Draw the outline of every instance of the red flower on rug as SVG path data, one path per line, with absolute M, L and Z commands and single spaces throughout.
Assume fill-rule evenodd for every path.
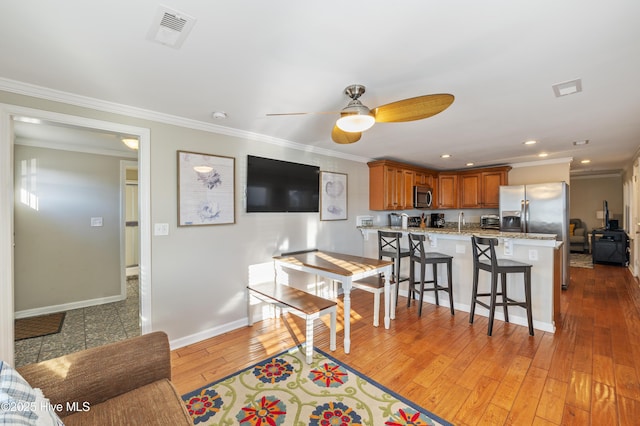
M 219 412 L 223 404 L 223 402 L 218 393 L 213 388 L 205 388 L 198 394 L 193 396 L 186 401 L 187 410 L 194 421 L 194 425 L 205 421 Z
M 264 396 L 259 400 L 254 401 L 254 405 L 243 407 L 241 412 L 238 413 L 236 417 L 238 420 L 240 426 L 276 426 L 281 425 L 285 418 L 286 414 L 286 406 L 278 399 L 272 396 Z
M 362 420 L 360 415 L 356 413 L 353 409 L 340 402 L 330 402 L 317 407 L 311 414 L 310 419 L 309 426 L 362 426 Z
M 399 409 L 389 420 L 385 422 L 385 426 L 431 426 L 436 424 L 424 414 L 414 410 L 410 408 L 403 409 Z
M 253 371 L 257 379 L 265 383 L 269 383 L 273 384 L 285 380 L 290 377 L 293 371 L 293 366 L 285 360 L 279 358 L 275 358 L 256 366 Z
M 332 363 L 324 363 L 319 367 L 310 371 L 309 378 L 310 379 L 319 386 L 330 387 L 338 387 L 344 385 L 348 379 L 348 372 L 340 366 Z

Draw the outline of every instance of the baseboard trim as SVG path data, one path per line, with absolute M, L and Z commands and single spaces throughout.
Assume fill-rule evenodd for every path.
M 77 309 L 98 305 L 120 301 L 125 299 L 127 295 L 118 295 L 114 296 L 74 302 L 57 305 L 48 306 L 39 308 L 29 309 L 15 312 L 15 319 L 18 319 L 54 313 Z
M 190 335 L 169 341 L 171 350 L 177 349 L 192 344 L 223 334 L 248 325 L 248 318 L 235 321 L 212 328 Z

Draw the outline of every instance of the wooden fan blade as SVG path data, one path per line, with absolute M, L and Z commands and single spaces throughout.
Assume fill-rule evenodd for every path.
M 372 109 L 372 112 L 377 122 L 401 122 L 412 121 L 427 118 L 435 115 L 447 109 L 454 102 L 454 96 L 450 94 L 431 94 L 402 100 L 391 103 Z
M 270 113 L 264 114 L 267 116 L 279 116 L 296 115 L 300 115 L 321 114 L 339 114 L 339 111 L 322 111 L 318 112 L 301 112 L 281 113 Z
M 334 125 L 331 134 L 333 141 L 339 144 L 348 144 L 356 142 L 361 139 L 361 132 L 353 133 L 349 132 L 345 132 L 336 125 Z

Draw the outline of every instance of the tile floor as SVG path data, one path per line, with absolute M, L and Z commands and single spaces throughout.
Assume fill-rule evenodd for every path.
M 61 332 L 56 334 L 28 339 L 15 342 L 15 363 L 17 367 L 27 364 L 42 361 L 77 351 L 98 346 L 132 337 L 140 334 L 139 319 L 139 281 L 137 276 L 127 278 L 127 296 L 126 300 L 67 311 Z

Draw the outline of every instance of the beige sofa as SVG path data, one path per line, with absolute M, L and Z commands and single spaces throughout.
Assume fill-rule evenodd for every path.
M 167 335 L 161 331 L 148 334 L 112 344 L 85 350 L 61 357 L 16 369 L 33 388 L 40 388 L 53 405 L 61 404 L 56 411 L 66 425 L 193 425 L 192 421 L 180 396 L 170 381 L 171 375 L 170 350 Z

